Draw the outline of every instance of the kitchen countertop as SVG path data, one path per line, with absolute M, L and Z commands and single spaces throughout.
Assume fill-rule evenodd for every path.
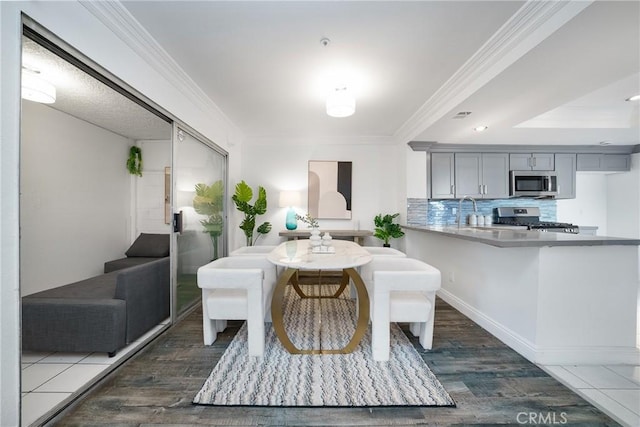
M 542 232 L 535 230 L 527 230 L 522 227 L 496 226 L 487 227 L 455 226 L 418 226 L 402 225 L 403 229 L 442 234 L 450 237 L 473 241 L 503 248 L 514 247 L 574 246 L 600 246 L 623 245 L 640 245 L 640 239 L 586 235 L 551 232 Z

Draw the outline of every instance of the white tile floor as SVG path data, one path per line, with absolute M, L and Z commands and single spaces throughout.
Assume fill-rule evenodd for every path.
M 541 366 L 545 371 L 589 402 L 622 424 L 628 426 L 635 427 L 640 426 L 640 365 L 582 365 L 580 366 Z
M 589 402 L 623 425 L 634 427 L 640 426 L 640 364 L 636 365 L 601 365 L 541 366 L 545 371 Z M 640 311 L 638 312 L 638 334 L 636 342 L 640 349 Z M 638 304 L 640 308 L 640 293 Z
M 117 361 L 130 354 L 141 344 L 153 336 L 168 323 L 168 319 L 148 332 L 133 343 L 117 352 L 116 356 L 110 359 L 106 353 L 46 353 L 24 352 L 22 356 L 22 427 L 30 426 L 45 414 L 60 405 L 64 404 L 76 392 L 80 390 L 95 378 L 101 375 Z

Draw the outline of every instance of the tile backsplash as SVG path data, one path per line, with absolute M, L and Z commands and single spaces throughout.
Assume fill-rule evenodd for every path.
M 456 224 L 458 214 L 453 212 L 458 210 L 459 203 L 459 199 L 436 200 L 409 198 L 407 201 L 407 224 L 419 226 L 422 225 L 452 225 Z M 494 215 L 494 208 L 505 206 L 528 207 L 538 207 L 540 210 L 540 219 L 544 221 L 556 221 L 556 200 L 545 199 L 513 198 L 515 199 L 506 199 L 476 200 L 477 204 L 478 212 L 483 215 Z M 462 205 L 462 210 L 461 214 L 463 219 L 473 212 L 473 203 L 469 200 L 465 200 Z

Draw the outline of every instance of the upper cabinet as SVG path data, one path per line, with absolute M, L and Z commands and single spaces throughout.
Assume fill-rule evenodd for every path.
M 597 153 L 592 146 L 561 146 L 556 153 L 537 152 L 547 150 L 550 146 L 486 145 L 468 145 L 413 142 L 409 144 L 415 151 L 430 151 L 430 172 L 428 184 L 429 197 L 435 199 L 457 199 L 467 196 L 476 198 L 495 199 L 509 198 L 509 172 L 514 170 L 523 171 L 530 170 L 555 171 L 558 178 L 558 191 L 557 199 L 570 199 L 576 197 L 576 171 L 626 172 L 631 169 L 631 154 L 633 147 L 596 147 Z
M 630 170 L 630 154 L 577 154 L 577 171 L 614 171 L 618 172 Z
M 509 197 L 508 177 L 509 171 L 509 157 L 507 153 L 455 153 L 454 159 L 455 197 L 460 198 L 464 196 L 469 196 L 477 198 L 505 198 Z
M 555 154 L 555 170 L 557 175 L 558 191 L 557 199 L 570 199 L 576 197 L 576 154 Z
M 539 170 L 550 171 L 555 170 L 554 153 L 513 153 L 509 155 L 509 170 Z
M 454 163 L 454 153 L 431 153 L 431 198 L 440 199 L 455 198 Z

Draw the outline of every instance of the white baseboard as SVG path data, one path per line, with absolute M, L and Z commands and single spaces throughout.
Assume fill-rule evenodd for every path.
M 579 347 L 540 347 L 479 311 L 448 291 L 441 288 L 436 294 L 449 304 L 531 362 L 544 365 L 597 364 L 640 364 L 640 349 L 633 347 L 589 347 L 585 346 Z

